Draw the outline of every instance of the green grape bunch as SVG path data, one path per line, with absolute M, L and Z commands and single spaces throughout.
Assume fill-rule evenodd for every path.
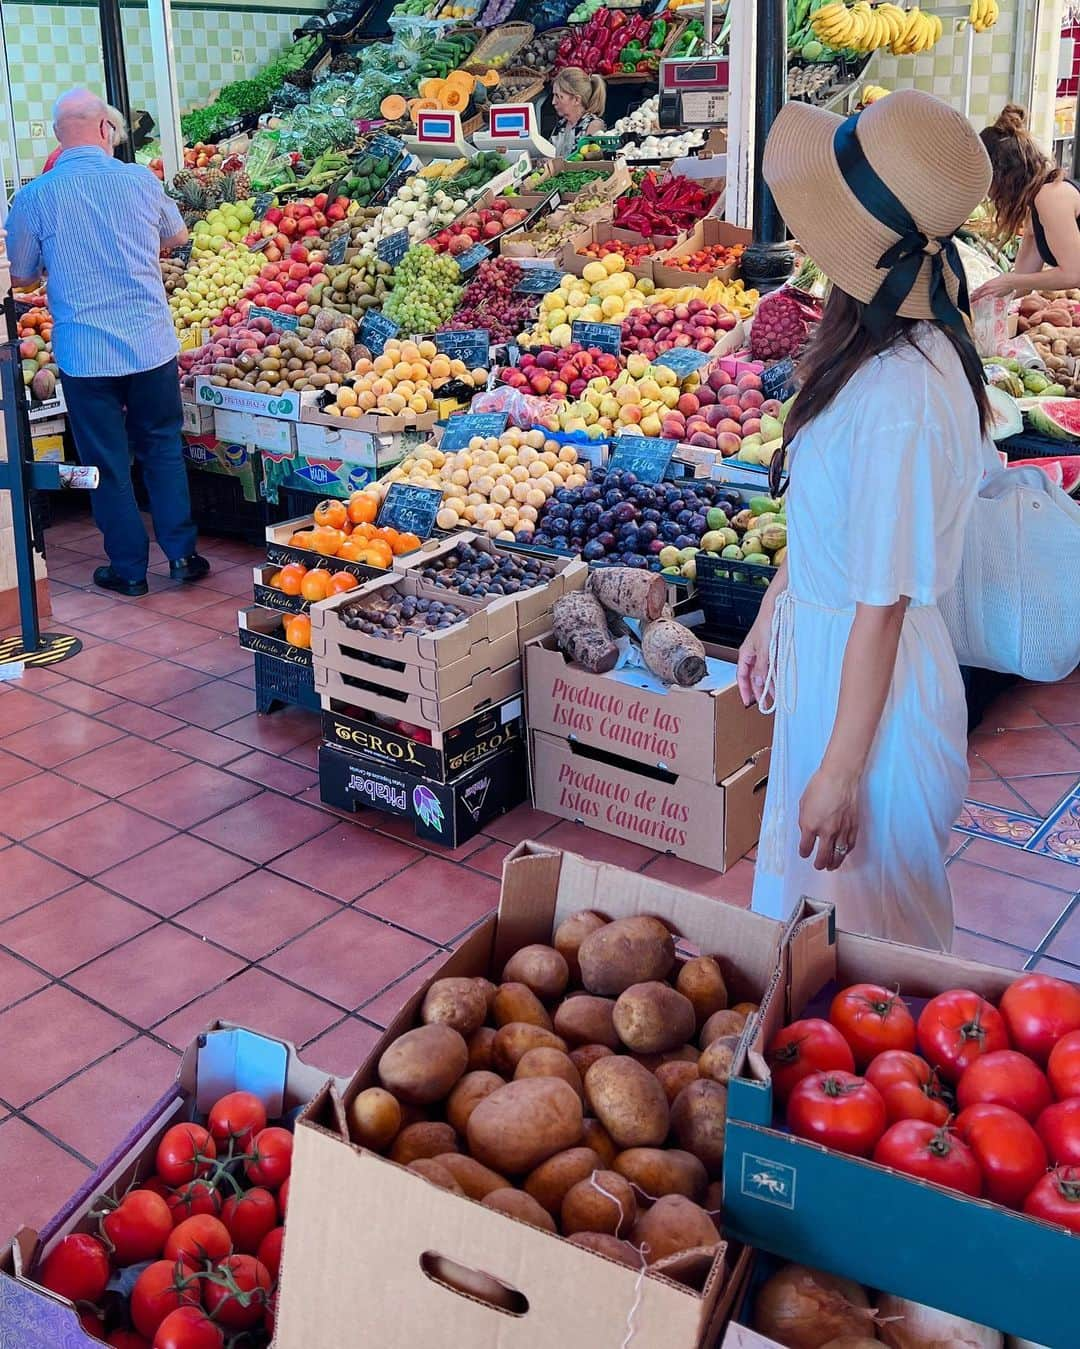
M 404 332 L 417 334 L 430 332 L 449 320 L 459 304 L 463 289 L 459 264 L 450 254 L 437 253 L 426 244 L 417 244 L 409 248 L 395 270 L 393 288 L 383 304 L 383 312 L 397 323 Z

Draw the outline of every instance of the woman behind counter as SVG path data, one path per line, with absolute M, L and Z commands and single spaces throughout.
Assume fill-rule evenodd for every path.
M 602 77 L 596 74 L 590 75 L 578 67 L 566 67 L 555 76 L 552 88 L 552 102 L 559 119 L 551 138 L 559 158 L 565 159 L 576 150 L 579 137 L 599 135 L 605 131 L 603 116 L 606 104 L 606 86 Z

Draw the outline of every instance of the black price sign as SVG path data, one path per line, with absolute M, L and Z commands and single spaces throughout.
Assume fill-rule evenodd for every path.
M 396 336 L 400 330 L 399 325 L 377 311 L 369 310 L 363 318 L 359 332 L 360 342 L 369 348 L 373 355 L 381 354 L 388 339 Z
M 331 265 L 339 265 L 344 263 L 350 240 L 349 232 L 345 231 L 330 243 L 327 254 L 327 263 Z
M 264 219 L 268 210 L 274 205 L 276 195 L 272 192 L 263 192 L 255 195 L 253 202 L 253 211 L 255 220 L 260 220 Z
M 563 275 L 554 269 L 544 268 L 523 269 L 523 274 L 515 287 L 516 293 L 542 295 L 552 292 L 559 288 Z
M 610 472 L 618 470 L 631 471 L 641 482 L 656 483 L 664 478 L 677 443 L 675 439 L 664 439 L 639 436 L 622 436 L 616 439 L 612 456 L 607 467 Z
M 666 366 L 678 375 L 681 379 L 694 372 L 710 361 L 711 357 L 707 354 L 693 347 L 676 347 L 656 356 L 655 363 Z
M 442 491 L 404 483 L 394 483 L 389 488 L 377 518 L 377 526 L 382 527 L 391 527 L 401 532 L 411 532 L 423 540 L 429 537 L 434 526 L 436 516 L 442 504 Z
M 175 259 L 180 261 L 186 266 L 189 262 L 191 257 L 193 246 L 193 240 L 189 239 L 186 243 L 173 251 L 171 256 Z
M 408 229 L 402 229 L 378 241 L 376 250 L 378 258 L 394 267 L 404 258 L 410 244 Z
M 603 352 L 618 355 L 621 349 L 621 325 L 599 323 L 576 320 L 571 323 L 571 333 L 572 341 L 586 347 L 595 348 Z
M 297 316 L 291 315 L 284 315 L 273 309 L 259 306 L 251 306 L 246 316 L 249 320 L 259 318 L 268 319 L 278 331 L 296 331 L 299 325 Z
M 486 330 L 443 331 L 435 334 L 434 340 L 437 350 L 451 357 L 461 359 L 470 370 L 480 368 L 487 369 L 490 357 L 490 333 Z
M 481 413 L 477 414 L 463 414 L 450 418 L 445 427 L 439 447 L 444 453 L 465 448 L 473 436 L 488 437 L 498 437 L 506 428 L 508 418 L 506 413 Z
M 766 399 L 776 399 L 782 402 L 787 400 L 795 391 L 794 378 L 794 362 L 789 356 L 762 371 L 761 378 L 762 390 Z
M 477 243 L 456 258 L 460 269 L 463 274 L 474 269 L 491 256 L 491 250 L 485 245 Z
M 367 144 L 366 153 L 376 157 L 386 159 L 394 162 L 404 153 L 403 148 L 396 139 L 383 133 L 377 133 Z

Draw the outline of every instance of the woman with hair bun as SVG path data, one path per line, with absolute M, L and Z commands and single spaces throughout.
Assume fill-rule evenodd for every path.
M 1066 178 L 1062 170 L 1045 154 L 1028 129 L 1025 109 L 1010 103 L 1003 110 L 995 123 L 980 133 L 994 172 L 988 197 L 995 212 L 996 233 L 1004 240 L 1022 233 L 1022 243 L 1012 270 L 986 283 L 974 293 L 973 301 L 987 296 L 1024 295 L 1036 290 L 1057 291 L 1080 286 L 1080 185 Z
M 580 137 L 597 135 L 606 131 L 603 116 L 606 104 L 606 84 L 600 75 L 587 73 L 579 67 L 566 67 L 555 76 L 552 88 L 552 102 L 559 119 L 551 138 L 558 156 L 564 159 L 574 152 Z

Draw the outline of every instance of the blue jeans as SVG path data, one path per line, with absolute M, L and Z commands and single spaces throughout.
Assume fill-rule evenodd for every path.
M 131 477 L 131 457 L 138 459 L 149 497 L 156 540 L 168 559 L 174 562 L 196 551 L 196 530 L 191 518 L 191 508 L 181 440 L 182 411 L 176 358 L 152 370 L 116 377 L 74 377 L 62 374 L 62 383 L 80 462 L 100 469 L 100 486 L 90 494 L 94 519 L 103 535 L 106 553 L 117 576 L 134 582 L 146 578 L 150 542 L 135 500 Z

